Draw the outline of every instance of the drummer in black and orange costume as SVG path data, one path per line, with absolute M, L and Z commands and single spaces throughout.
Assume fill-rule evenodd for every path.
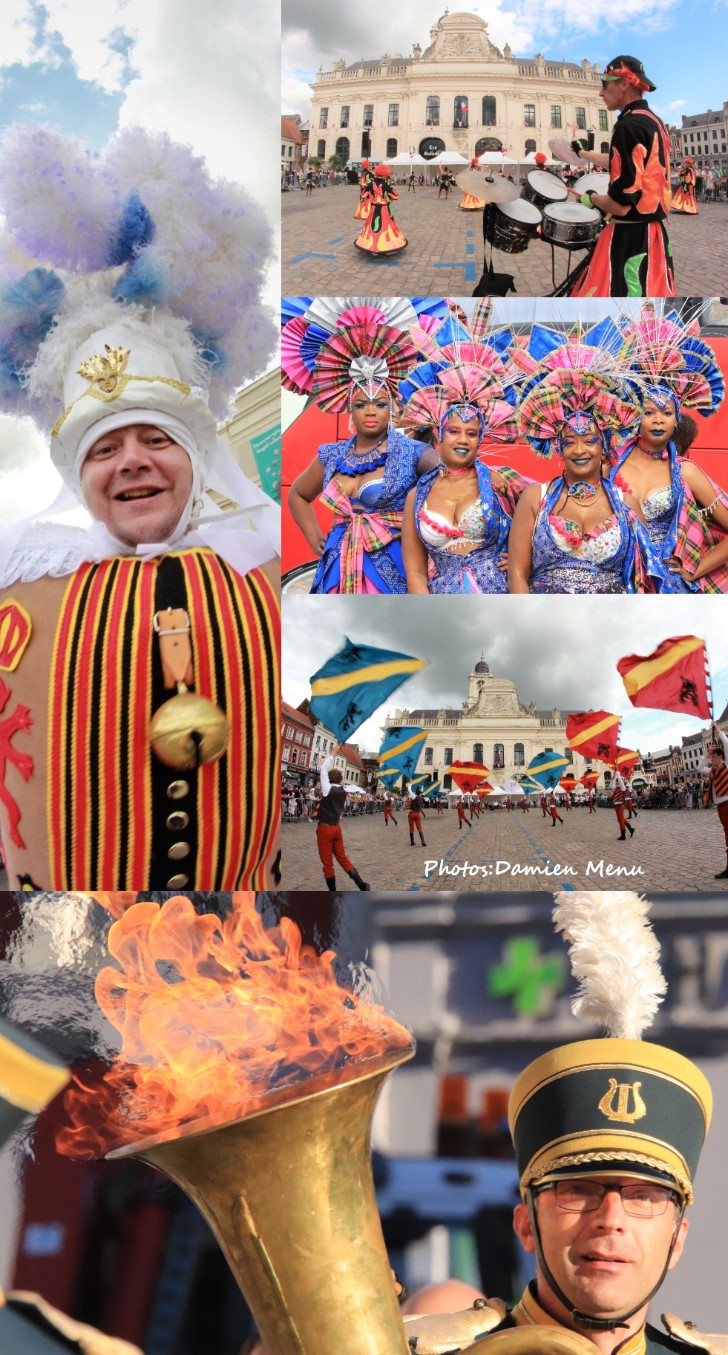
M 657 88 L 647 77 L 641 62 L 633 56 L 618 56 L 607 64 L 602 79 L 601 96 L 608 110 L 621 113 L 613 130 L 608 156 L 579 147 L 579 155 L 597 168 L 609 168 L 608 193 L 589 192 L 589 202 L 608 217 L 585 271 L 578 278 L 570 294 L 578 296 L 625 296 L 670 297 L 675 295 L 672 253 L 664 223 L 671 205 L 669 135 L 664 124 L 650 109 L 643 95 Z

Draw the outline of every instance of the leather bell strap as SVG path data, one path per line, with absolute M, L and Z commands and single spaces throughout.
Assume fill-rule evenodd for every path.
M 168 608 L 156 613 L 154 619 L 154 628 L 159 640 L 159 648 L 162 665 L 164 686 L 168 689 L 193 686 L 194 680 L 189 616 L 185 609 L 177 608 Z

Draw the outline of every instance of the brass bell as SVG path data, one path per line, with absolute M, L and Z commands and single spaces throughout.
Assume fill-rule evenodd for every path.
M 165 765 L 181 770 L 192 770 L 200 765 L 216 761 L 223 755 L 229 741 L 230 727 L 225 713 L 209 699 L 194 692 L 187 692 L 173 696 L 156 711 L 150 723 L 150 740 L 153 751 Z

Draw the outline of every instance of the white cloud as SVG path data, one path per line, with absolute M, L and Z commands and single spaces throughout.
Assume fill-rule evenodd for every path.
M 674 110 L 681 108 L 685 106 L 687 101 L 683 99 L 679 99 L 669 102 L 667 106 L 669 109 Z
M 67 47 L 78 76 L 108 94 L 124 94 L 119 116 L 120 126 L 139 125 L 165 132 L 205 157 L 212 173 L 243 184 L 277 217 L 279 207 L 279 157 L 278 94 L 280 83 L 280 22 L 275 4 L 254 5 L 253 0 L 216 0 L 215 5 L 203 5 L 197 0 L 111 0 L 104 6 L 88 6 L 73 0 L 45 0 L 47 42 L 41 48 L 35 36 L 28 0 L 5 0 L 0 19 L 0 60 L 3 65 L 41 61 L 56 63 L 59 41 Z M 128 64 L 116 48 L 124 41 L 131 43 Z
M 117 94 L 122 84 L 125 68 L 123 57 L 110 46 L 110 38 L 121 26 L 125 9 L 124 0 L 109 0 L 102 6 L 78 4 L 76 0 L 44 0 L 44 8 L 47 14 L 47 31 L 49 35 L 57 34 L 68 49 L 80 79 L 95 83 L 107 94 Z
M 0 416 L 0 523 L 6 524 L 37 511 L 52 502 L 61 486 L 61 478 L 51 464 L 47 445 L 40 432 L 29 419 L 18 419 L 8 416 Z
M 39 49 L 37 44 L 35 23 L 27 0 L 5 0 L 0 8 L 0 51 L 2 55 L 2 66 L 9 66 L 15 64 L 25 65 L 38 58 Z

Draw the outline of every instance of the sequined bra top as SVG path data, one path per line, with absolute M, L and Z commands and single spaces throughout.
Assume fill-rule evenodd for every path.
M 444 516 L 427 508 L 427 501 L 419 508 L 417 525 L 420 537 L 426 547 L 445 551 L 456 550 L 464 542 L 475 543 L 484 541 L 486 536 L 486 526 L 482 502 L 478 499 L 466 508 L 456 525 L 451 524 Z

